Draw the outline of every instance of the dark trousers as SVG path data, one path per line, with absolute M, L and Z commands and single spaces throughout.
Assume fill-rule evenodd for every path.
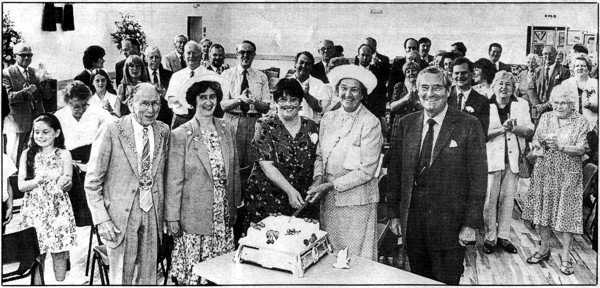
M 422 196 L 426 194 L 418 191 L 420 189 L 414 188 L 412 193 L 411 206 L 409 210 L 407 229 L 406 250 L 409 260 L 411 272 L 415 274 L 451 285 L 458 285 L 464 269 L 463 263 L 465 254 L 465 247 L 460 247 L 455 249 L 443 250 L 436 250 L 430 249 L 431 244 L 427 236 L 428 231 L 427 224 L 427 198 Z M 458 243 L 458 235 L 456 235 L 456 240 Z

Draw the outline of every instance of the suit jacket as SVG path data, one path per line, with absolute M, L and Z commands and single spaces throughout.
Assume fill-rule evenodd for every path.
M 434 61 L 433 60 L 436 58 L 432 55 L 429 55 L 429 54 L 423 59 L 426 63 L 430 63 Z
M 364 205 L 379 202 L 379 196 L 378 179 L 376 175 L 383 139 L 380 122 L 374 115 L 361 105 L 355 119 L 346 121 L 341 127 L 336 119 L 342 114 L 343 108 L 326 113 L 322 119 L 317 150 L 317 158 L 315 162 L 314 175 L 323 175 L 324 180 L 334 183 L 335 189 L 328 193 L 335 193 L 335 206 L 343 206 Z
M 479 121 L 481 123 L 482 131 L 486 131 L 484 135 L 487 135 L 489 124 L 489 118 L 490 112 L 489 107 L 489 99 L 479 93 L 475 89 L 471 89 L 471 91 L 465 104 L 465 110 L 469 107 L 473 108 L 473 112 L 462 111 L 472 115 L 476 117 Z M 458 109 L 457 87 L 455 86 L 451 88 L 451 92 L 448 100 L 448 104 L 452 107 Z
M 386 78 L 386 82 L 389 77 L 390 70 L 391 68 L 391 64 L 388 56 L 383 55 L 376 52 L 375 55 L 375 57 L 379 60 L 375 61 L 377 66 L 380 66 L 383 70 L 387 71 L 388 78 Z M 355 65 L 359 65 L 359 61 L 358 56 L 355 56 L 354 63 Z
M 526 100 L 527 100 L 530 108 L 534 105 L 536 105 L 540 103 L 537 93 L 537 88 L 536 81 L 540 76 L 540 71 L 542 71 L 538 69 L 533 72 L 532 81 L 528 80 L 528 76 L 529 70 L 525 70 L 520 73 L 519 77 L 520 81 L 516 83 L 517 87 L 517 91 L 516 94 Z
M 115 67 L 116 81 L 116 86 L 114 87 L 119 87 L 120 84 L 123 78 L 123 70 L 126 59 L 124 59 L 116 63 Z
M 207 149 L 202 141 L 201 128 L 197 120 L 194 118 L 171 132 L 170 145 L 167 170 L 165 217 L 166 221 L 180 221 L 182 230 L 187 233 L 206 235 L 212 234 L 213 222 L 213 207 L 214 187 L 212 169 Z M 237 206 L 241 205 L 241 191 L 238 158 L 233 127 L 228 123 L 215 117 L 214 122 L 221 140 L 221 149 L 224 163 L 227 197 L 229 205 L 229 221 L 230 227 L 234 224 L 237 213 Z
M 114 248 L 120 245 L 126 234 L 133 232 L 126 229 L 131 207 L 139 204 L 134 202 L 134 198 L 138 192 L 139 182 L 138 158 L 136 157 L 134 132 L 132 121 L 136 121 L 131 114 L 111 122 L 102 125 L 93 143 L 89 161 L 87 165 L 88 169 L 85 179 L 85 189 L 88 203 L 94 224 L 99 224 L 110 219 L 120 231 L 115 242 L 104 239 L 107 246 Z M 162 230 L 164 202 L 164 179 L 169 137 L 169 127 L 165 124 L 157 121 L 152 124 L 154 139 L 154 148 L 152 169 L 153 185 L 151 191 L 157 226 Z M 158 233 L 159 237 L 163 238 L 162 233 Z
M 546 91 L 544 92 L 543 86 L 544 79 L 545 67 L 541 66 L 535 70 L 541 70 L 538 72 L 540 77 L 538 77 L 536 86 L 540 103 L 547 103 L 549 100 L 551 92 L 554 87 L 559 85 L 565 80 L 570 79 L 570 74 L 569 70 L 565 68 L 561 65 L 557 63 L 554 68 L 549 74 L 550 74 Z
M 387 70 L 385 66 L 378 62 L 377 64 L 369 66 L 369 70 L 374 74 L 377 79 L 377 85 L 371 93 L 365 97 L 363 97 L 362 102 L 366 108 L 378 118 L 385 117 L 386 110 L 387 96 L 387 92 L 386 83 L 389 76 L 389 70 Z
M 177 55 L 175 50 L 172 50 L 172 51 L 168 53 L 164 56 L 162 60 L 162 64 L 164 68 L 174 73 L 182 69 L 183 68 L 181 65 L 181 60 Z
M 428 193 L 427 224 L 426 234 L 429 250 L 445 250 L 459 247 L 458 236 L 463 226 L 478 228 L 483 227 L 483 209 L 487 188 L 487 171 L 486 148 L 482 130 L 476 118 L 449 106 L 433 151 L 428 181 L 430 187 L 423 193 Z M 425 111 L 419 111 L 406 116 L 395 123 L 391 142 L 388 190 L 387 196 L 388 214 L 390 218 L 400 218 L 402 233 L 406 234 L 415 173 L 420 151 Z
M 499 62 L 499 70 L 498 70 L 495 72 L 504 71 L 511 73 L 512 73 L 512 69 L 511 66 L 504 63 L 500 61 Z
M 91 88 L 92 84 L 91 79 L 90 80 L 91 74 L 86 70 L 84 70 L 76 76 L 75 75 L 74 80 L 78 80 L 82 82 L 87 86 Z
M 314 64 L 311 72 L 310 75 L 320 80 L 325 84 L 329 83 L 327 76 L 326 77 L 325 67 L 322 61 L 317 62 L 319 63 Z
M 29 83 L 36 86 L 37 90 L 31 94 L 26 93 L 22 91 L 27 82 L 17 66 L 14 64 L 3 70 L 2 83 L 8 94 L 8 102 L 10 106 L 10 112 L 4 122 L 4 132 L 27 133 L 31 129 L 33 120 L 37 116 L 44 112 L 43 98 L 52 96 L 48 93 L 43 93 L 42 89 L 45 89 L 36 76 L 34 68 L 28 67 L 27 69 L 29 76 Z
M 406 58 L 395 58 L 391 66 L 388 87 L 388 95 L 393 95 L 393 88 L 395 84 L 400 83 L 404 83 L 405 77 L 402 71 L 404 64 L 406 64 Z M 421 70 L 429 66 L 429 64 L 422 60 L 419 63 Z
M 499 135 L 487 141 L 486 146 L 488 165 L 488 172 L 502 171 L 506 168 L 505 159 L 505 153 L 507 147 L 508 152 L 509 165 L 513 173 L 519 173 L 519 168 L 518 159 L 519 155 L 526 147 L 525 139 L 509 131 L 504 134 Z M 510 119 L 517 119 L 517 126 L 523 126 L 533 131 L 534 127 L 532 122 L 527 101 L 511 96 Z M 490 119 L 489 130 L 502 128 L 502 124 L 499 115 L 497 106 L 494 102 L 490 101 Z M 497 97 L 494 94 L 493 98 Z M 522 149 L 520 152 L 519 147 Z

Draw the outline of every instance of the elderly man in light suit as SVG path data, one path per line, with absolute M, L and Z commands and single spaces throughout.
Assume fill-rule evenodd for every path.
M 2 74 L 2 84 L 8 93 L 8 102 L 10 106 L 10 113 L 6 118 L 4 122 L 3 132 L 6 136 L 7 140 L 6 147 L 6 153 L 14 163 L 19 163 L 18 158 L 19 158 L 28 138 L 28 133 L 32 126 L 32 122 L 35 117 L 44 112 L 43 99 L 43 95 L 39 80 L 36 76 L 36 72 L 33 68 L 29 67 L 32 61 L 32 48 L 27 44 L 22 42 L 15 45 L 13 49 L 16 61 L 16 63 L 5 69 Z
M 142 83 L 134 87 L 133 97 L 129 106 L 132 113 L 113 122 L 105 123 L 101 128 L 93 144 L 85 182 L 86 195 L 94 223 L 98 225 L 99 233 L 106 243 L 110 262 L 110 270 L 109 274 L 110 284 L 117 285 L 157 285 L 157 252 L 163 226 L 164 183 L 164 169 L 168 147 L 169 129 L 167 125 L 156 120 L 161 104 L 158 92 L 153 84 Z M 137 274 L 134 280 L 134 270 Z
M 163 60 L 163 67 L 168 70 L 174 73 L 182 69 L 187 67 L 187 63 L 185 61 L 184 48 L 189 39 L 184 35 L 176 35 L 174 38 L 174 45 L 175 49 L 164 56 Z

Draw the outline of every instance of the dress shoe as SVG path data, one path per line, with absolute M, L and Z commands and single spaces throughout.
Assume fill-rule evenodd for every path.
M 502 247 L 506 252 L 514 254 L 517 254 L 517 250 L 515 246 L 508 240 L 506 239 L 498 238 L 497 243 L 497 245 Z
M 549 249 L 546 253 L 542 254 L 535 252 L 534 255 L 533 255 L 526 260 L 527 263 L 532 264 L 537 264 L 542 261 L 545 260 L 549 260 L 551 255 L 551 251 Z
M 493 242 L 488 241 L 486 240 L 483 245 L 483 249 L 482 249 L 484 253 L 489 254 L 493 253 L 494 251 L 494 246 Z

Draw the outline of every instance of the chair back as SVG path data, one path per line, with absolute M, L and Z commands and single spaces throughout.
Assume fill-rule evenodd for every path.
M 269 82 L 269 89 L 272 94 L 276 85 L 279 81 L 281 79 L 277 78 L 270 78 L 268 84 Z
M 10 185 L 12 189 L 13 197 L 13 201 L 17 199 L 20 199 L 24 197 L 24 192 L 20 191 L 18 185 L 18 172 L 16 172 L 16 173 L 10 176 L 9 176 L 8 180 Z
M 9 234 L 2 235 L 2 264 L 4 265 L 14 263 L 19 263 L 19 270 L 25 269 L 30 267 L 38 260 L 36 259 L 40 254 L 39 244 L 35 228 L 31 227 L 24 230 Z
M 92 215 L 88 205 L 84 187 L 85 172 L 82 171 L 77 165 L 73 165 L 73 169 L 72 188 L 68 193 L 71 203 L 74 215 L 75 221 L 77 227 L 83 227 L 93 225 Z

